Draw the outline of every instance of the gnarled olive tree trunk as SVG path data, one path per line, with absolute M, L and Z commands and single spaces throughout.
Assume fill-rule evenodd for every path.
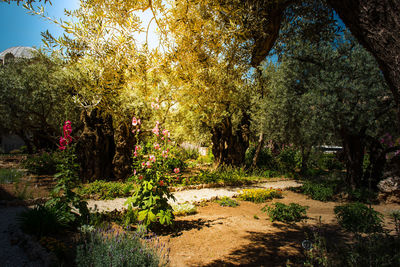
M 115 153 L 113 161 L 114 171 L 114 175 L 116 179 L 120 179 L 124 180 L 132 174 L 132 155 L 134 147 L 135 141 L 135 137 L 130 128 L 129 125 L 122 124 L 117 127 L 114 135 L 116 150 L 115 148 Z
M 244 115 L 238 128 L 234 133 L 233 130 L 233 126 L 230 118 L 226 118 L 212 129 L 212 149 L 217 167 L 223 165 L 240 166 L 244 164 L 245 158 L 245 153 L 249 145 L 249 131 L 250 121 L 248 115 Z
M 84 125 L 83 131 L 77 143 L 76 148 L 79 164 L 80 162 L 80 177 L 85 182 L 93 181 L 97 179 L 103 179 L 108 180 L 113 178 L 113 169 L 112 162 L 115 154 L 114 133 L 112 120 L 111 116 L 103 117 L 101 113 L 96 109 L 89 112 L 84 110 L 81 114 L 81 120 Z

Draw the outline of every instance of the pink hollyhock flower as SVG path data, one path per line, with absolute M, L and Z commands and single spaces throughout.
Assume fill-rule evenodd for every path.
M 159 134 L 159 129 L 157 124 L 152 130 L 153 133 L 158 136 Z
M 144 168 L 146 164 L 145 162 L 142 162 L 141 166 L 142 164 L 142 168 Z
M 155 162 L 156 161 L 156 157 L 154 155 L 150 155 L 149 158 L 150 161 Z
M 151 163 L 152 162 L 148 161 L 146 163 L 147 168 L 150 168 L 151 167 Z
M 163 186 L 164 185 L 164 181 L 162 180 L 159 182 L 160 186 Z
M 138 155 L 137 151 L 134 151 L 134 157 L 137 157 Z
M 136 175 L 137 171 L 136 173 L 136 169 L 134 169 L 134 175 Z
M 169 131 L 165 129 L 162 131 L 162 133 L 163 135 L 169 137 L 170 135 Z
M 168 156 L 168 151 L 162 151 L 162 157 L 167 158 Z
M 135 147 L 135 151 L 140 151 L 142 149 L 140 145 L 136 145 Z
M 139 118 L 137 121 L 138 126 L 139 125 L 141 124 L 141 120 Z
M 67 139 L 63 138 L 65 137 L 60 137 L 60 138 L 59 142 L 60 146 L 66 146 L 67 144 Z
M 180 169 L 179 168 L 175 168 L 174 171 L 177 175 L 180 171 Z
M 134 118 L 133 116 L 132 121 L 132 125 L 134 126 L 138 125 L 138 121 L 135 116 Z
M 154 143 L 154 149 L 158 150 L 159 148 L 160 150 L 160 146 L 157 142 L 155 145 Z

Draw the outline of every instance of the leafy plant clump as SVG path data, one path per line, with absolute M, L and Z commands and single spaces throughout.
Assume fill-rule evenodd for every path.
M 77 193 L 87 198 L 96 198 L 105 200 L 109 200 L 114 199 L 120 197 L 127 197 L 131 195 L 134 188 L 134 183 L 110 182 L 99 180 L 96 181 L 78 189 Z
M 273 206 L 267 206 L 262 209 L 265 213 L 266 211 L 269 216 L 271 221 L 279 221 L 287 223 L 298 222 L 302 220 L 307 218 L 306 214 L 308 207 L 306 206 L 302 206 L 296 203 L 291 203 L 288 205 L 278 202 L 273 204 Z
M 50 175 L 55 174 L 57 171 L 57 165 L 60 164 L 60 155 L 56 152 L 51 153 L 47 152 L 44 152 L 39 154 L 31 156 L 26 159 L 22 162 L 22 166 L 28 170 L 28 172 L 33 174 L 40 175 L 46 175 L 44 174 Z
M 318 182 L 306 181 L 302 186 L 300 189 L 304 194 L 310 197 L 314 200 L 324 201 L 328 201 L 332 199 L 334 195 L 335 191 L 335 186 L 337 186 L 333 183 L 327 182 Z
M 165 129 L 160 130 L 160 123 L 157 121 L 154 128 L 150 131 L 153 133 L 151 141 L 152 146 L 145 150 L 142 145 L 136 144 L 133 156 L 133 163 L 134 175 L 130 180 L 136 182 L 137 186 L 132 196 L 128 198 L 125 204 L 132 207 L 137 207 L 138 211 L 138 220 L 147 226 L 156 222 L 169 225 L 173 222 L 174 218 L 173 209 L 167 200 L 175 198 L 168 187 L 172 179 L 169 167 L 166 163 L 170 155 L 171 146 L 169 136 L 169 131 Z M 139 140 L 140 120 L 134 117 L 132 119 L 132 126 L 136 127 L 136 139 Z M 178 176 L 180 169 L 175 167 L 174 171 Z
M 226 196 L 225 196 L 220 199 L 216 200 L 216 201 L 220 206 L 225 207 L 236 207 L 240 205 L 239 202 L 234 199 L 230 198 Z
M 380 213 L 362 203 L 356 202 L 355 203 L 351 203 L 340 206 L 335 206 L 334 210 L 336 217 L 341 227 L 350 232 L 357 233 L 366 233 L 383 232 L 382 223 L 383 215 Z
M 159 240 L 153 239 L 147 239 L 145 242 L 141 240 L 139 233 L 131 234 L 123 232 L 117 233 L 110 231 L 98 230 L 88 232 L 86 235 L 83 242 L 77 247 L 76 260 L 77 266 L 81 267 L 91 266 L 95 267 L 116 266 L 116 267 L 123 266 L 152 266 L 156 267 L 161 266 L 167 266 L 169 262 L 169 257 L 168 252 L 164 245 Z
M 9 183 L 18 182 L 20 178 L 22 178 L 24 173 L 18 170 L 14 169 L 0 169 L 0 184 Z
M 180 204 L 174 205 L 172 206 L 173 210 L 173 214 L 176 216 L 184 216 L 194 214 L 197 212 L 197 209 L 195 205 L 188 203 L 182 203 L 184 204 Z
M 239 199 L 245 201 L 250 201 L 256 203 L 261 203 L 265 202 L 274 198 L 282 198 L 282 193 L 281 189 L 275 189 L 271 188 L 269 189 L 244 189 L 240 195 L 239 194 Z
M 37 236 L 39 238 L 46 235 L 59 233 L 70 225 L 71 219 L 67 216 L 65 216 L 64 212 L 53 207 L 48 205 L 38 205 L 33 208 L 22 212 L 18 215 L 17 220 L 21 228 L 25 233 Z

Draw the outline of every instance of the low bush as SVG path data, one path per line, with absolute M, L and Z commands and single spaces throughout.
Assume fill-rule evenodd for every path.
M 17 220 L 21 228 L 25 233 L 33 235 L 40 237 L 45 236 L 51 234 L 55 234 L 60 232 L 69 226 L 70 226 L 73 221 L 70 217 L 66 217 L 64 213 L 53 207 L 45 205 L 38 205 L 33 208 L 23 212 L 18 215 Z
M 144 241 L 141 240 L 140 235 L 136 234 L 130 234 L 123 232 L 118 233 L 102 230 L 95 230 L 97 231 L 92 231 L 85 235 L 84 242 L 77 247 L 76 260 L 76 264 L 83 267 L 90 266 L 94 267 L 117 266 L 152 266 L 156 267 L 161 266 L 167 266 L 169 263 L 169 257 L 168 252 L 164 245 L 157 239 L 147 239 Z
M 55 152 L 51 153 L 47 152 L 42 152 L 44 153 L 37 154 L 29 157 L 23 161 L 22 162 L 22 166 L 28 170 L 28 172 L 33 174 L 40 175 L 44 175 L 46 174 L 51 175 L 56 173 L 57 171 L 57 165 L 61 163 L 60 157 L 59 153 Z
M 340 170 L 344 169 L 344 164 L 340 161 L 339 160 L 336 154 L 332 153 L 320 153 L 322 154 L 318 154 L 317 165 L 316 167 L 320 169 L 327 170 Z
M 98 180 L 94 182 L 86 185 L 78 189 L 77 193 L 82 196 L 88 198 L 96 198 L 106 200 L 114 199 L 120 197 L 127 197 L 131 195 L 134 189 L 134 183 L 111 182 L 107 182 L 102 180 Z
M 331 200 L 333 197 L 335 192 L 336 184 L 332 182 L 323 182 L 305 181 L 299 190 L 314 200 L 325 201 Z
M 90 213 L 88 223 L 88 225 L 96 227 L 106 227 L 112 223 L 115 223 L 124 227 L 129 227 L 137 223 L 138 221 L 138 214 L 137 210 L 130 207 L 127 207 L 129 208 L 121 211 L 117 210 L 110 211 L 96 212 Z
M 240 205 L 239 202 L 234 199 L 230 198 L 226 196 L 225 196 L 220 199 L 216 200 L 216 201 L 220 206 L 225 207 L 236 207 Z
M 182 204 L 172 205 L 173 210 L 173 214 L 176 216 L 184 216 L 194 214 L 197 212 L 197 209 L 195 205 L 188 203 L 184 203 Z
M 263 211 L 267 212 L 268 216 L 269 216 L 271 221 L 279 221 L 287 223 L 298 222 L 302 220 L 307 218 L 306 214 L 308 207 L 306 206 L 302 206 L 296 203 L 291 203 L 288 205 L 278 202 L 273 204 L 273 206 L 267 206 L 263 208 Z
M 379 232 L 383 231 L 382 224 L 383 215 L 382 214 L 369 207 L 364 204 L 357 202 L 351 203 L 340 206 L 335 206 L 334 210 L 336 217 L 341 227 L 350 232 L 357 233 L 370 233 Z
M 23 177 L 24 173 L 21 171 L 14 169 L 0 169 L 0 184 L 6 183 L 10 183 L 17 182 Z
M 265 202 L 274 198 L 282 198 L 282 191 L 279 189 L 275 189 L 269 188 L 271 189 L 244 189 L 240 195 L 239 196 L 239 200 L 250 201 L 256 203 L 261 203 Z

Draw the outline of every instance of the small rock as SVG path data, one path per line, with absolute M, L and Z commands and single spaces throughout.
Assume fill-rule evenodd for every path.
M 394 176 L 392 176 L 380 181 L 377 186 L 380 191 L 385 193 L 389 193 L 393 192 L 398 191 L 400 190 L 400 177 Z

